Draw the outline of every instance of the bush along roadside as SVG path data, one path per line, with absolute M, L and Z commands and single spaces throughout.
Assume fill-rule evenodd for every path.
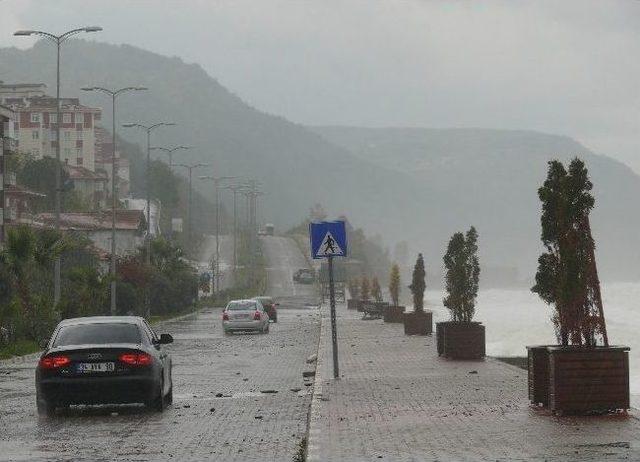
M 423 256 L 420 253 L 417 258 L 413 272 L 411 285 L 409 287 L 412 292 L 414 311 L 403 313 L 404 332 L 408 335 L 427 335 L 432 333 L 432 312 L 424 310 L 424 293 L 426 289 L 426 274 Z
M 535 284 L 532 291 L 553 308 L 552 320 L 559 345 L 528 346 L 529 398 L 533 404 L 546 406 L 555 413 L 588 413 L 626 410 L 630 408 L 628 346 L 609 346 L 595 258 L 595 243 L 590 229 L 589 215 L 595 204 L 591 191 L 592 187 L 585 164 L 577 157 L 570 162 L 568 170 L 557 160 L 549 162 L 546 180 L 537 193 L 542 203 L 541 236 L 545 251 L 539 258 Z
M 447 322 L 441 322 L 436 324 L 438 354 L 451 359 L 479 359 L 485 357 L 485 328 L 480 322 L 473 322 L 477 293 L 478 293 L 480 268 L 477 253 L 478 249 L 477 244 L 478 235 L 475 228 L 471 227 L 466 234 L 459 232 L 454 234 L 450 240 L 444 257 L 445 273 L 445 286 L 447 295 L 443 301 L 444 306 L 450 311 L 451 320 Z
M 49 338 L 51 331 L 60 320 L 72 317 L 110 315 L 109 305 L 111 276 L 101 266 L 96 250 L 86 238 L 70 234 L 60 234 L 52 230 L 35 230 L 26 226 L 13 228 L 8 231 L 5 248 L 0 253 L 0 357 L 9 357 L 37 351 L 40 343 Z M 139 249 L 135 254 L 119 258 L 117 262 L 118 267 L 117 294 L 118 314 L 145 315 L 145 294 L 150 293 L 152 320 L 165 319 L 190 312 L 194 307 L 197 291 L 197 274 L 184 258 L 181 248 L 159 237 L 152 242 L 152 257 L 150 267 L 145 264 L 145 249 Z M 58 255 L 61 259 L 61 298 L 58 304 L 53 303 L 53 264 Z

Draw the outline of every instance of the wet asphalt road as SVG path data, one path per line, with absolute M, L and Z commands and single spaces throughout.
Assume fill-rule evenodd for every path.
M 223 337 L 219 309 L 206 310 L 193 317 L 167 323 L 156 330 L 173 334 L 176 342 L 169 346 L 173 359 L 174 404 L 163 413 L 154 413 L 137 406 L 89 407 L 74 407 L 52 418 L 38 418 L 35 407 L 34 361 L 0 366 L 0 460 L 57 461 L 61 460 L 192 461 L 214 460 L 218 461 L 291 460 L 307 430 L 307 418 L 311 397 L 311 381 L 303 380 L 302 371 L 314 368 L 305 362 L 308 356 L 317 352 L 319 329 L 319 313 L 304 296 L 313 293 L 309 287 L 294 290 L 281 276 L 273 276 L 271 282 L 277 290 L 282 304 L 278 324 L 272 324 L 268 335 L 252 334 Z M 265 244 L 285 248 L 286 257 L 273 259 L 278 274 L 288 275 L 284 267 L 297 250 L 291 242 L 274 240 Z

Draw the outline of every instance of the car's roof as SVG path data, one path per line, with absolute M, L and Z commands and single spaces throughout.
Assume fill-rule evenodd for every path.
M 137 316 L 93 316 L 91 317 L 82 317 L 65 319 L 60 322 L 60 325 L 74 325 L 85 324 L 108 323 L 118 323 L 139 324 L 143 322 L 144 318 Z
M 237 300 L 232 300 L 228 302 L 230 303 L 253 303 L 257 300 L 253 299 L 239 299 Z
M 256 300 L 270 300 L 274 297 L 268 296 L 257 296 L 252 299 Z

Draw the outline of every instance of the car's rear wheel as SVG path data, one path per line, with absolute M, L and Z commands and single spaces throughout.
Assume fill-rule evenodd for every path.
M 265 328 L 263 329 L 263 333 L 265 334 L 269 333 L 269 323 L 267 323 L 269 322 L 265 323 Z
M 166 401 L 167 405 L 169 405 L 173 404 L 173 386 L 171 386 L 171 387 L 168 393 L 167 393 L 165 401 Z
M 146 405 L 153 410 L 157 412 L 163 412 L 167 404 L 166 397 L 164 393 L 164 380 L 162 380 L 160 384 L 159 391 Z

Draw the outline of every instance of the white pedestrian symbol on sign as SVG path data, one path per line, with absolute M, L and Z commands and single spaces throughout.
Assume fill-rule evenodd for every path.
M 335 239 L 328 231 L 323 239 L 319 249 L 316 256 L 328 256 L 343 255 L 344 253 L 343 251 L 337 243 Z

